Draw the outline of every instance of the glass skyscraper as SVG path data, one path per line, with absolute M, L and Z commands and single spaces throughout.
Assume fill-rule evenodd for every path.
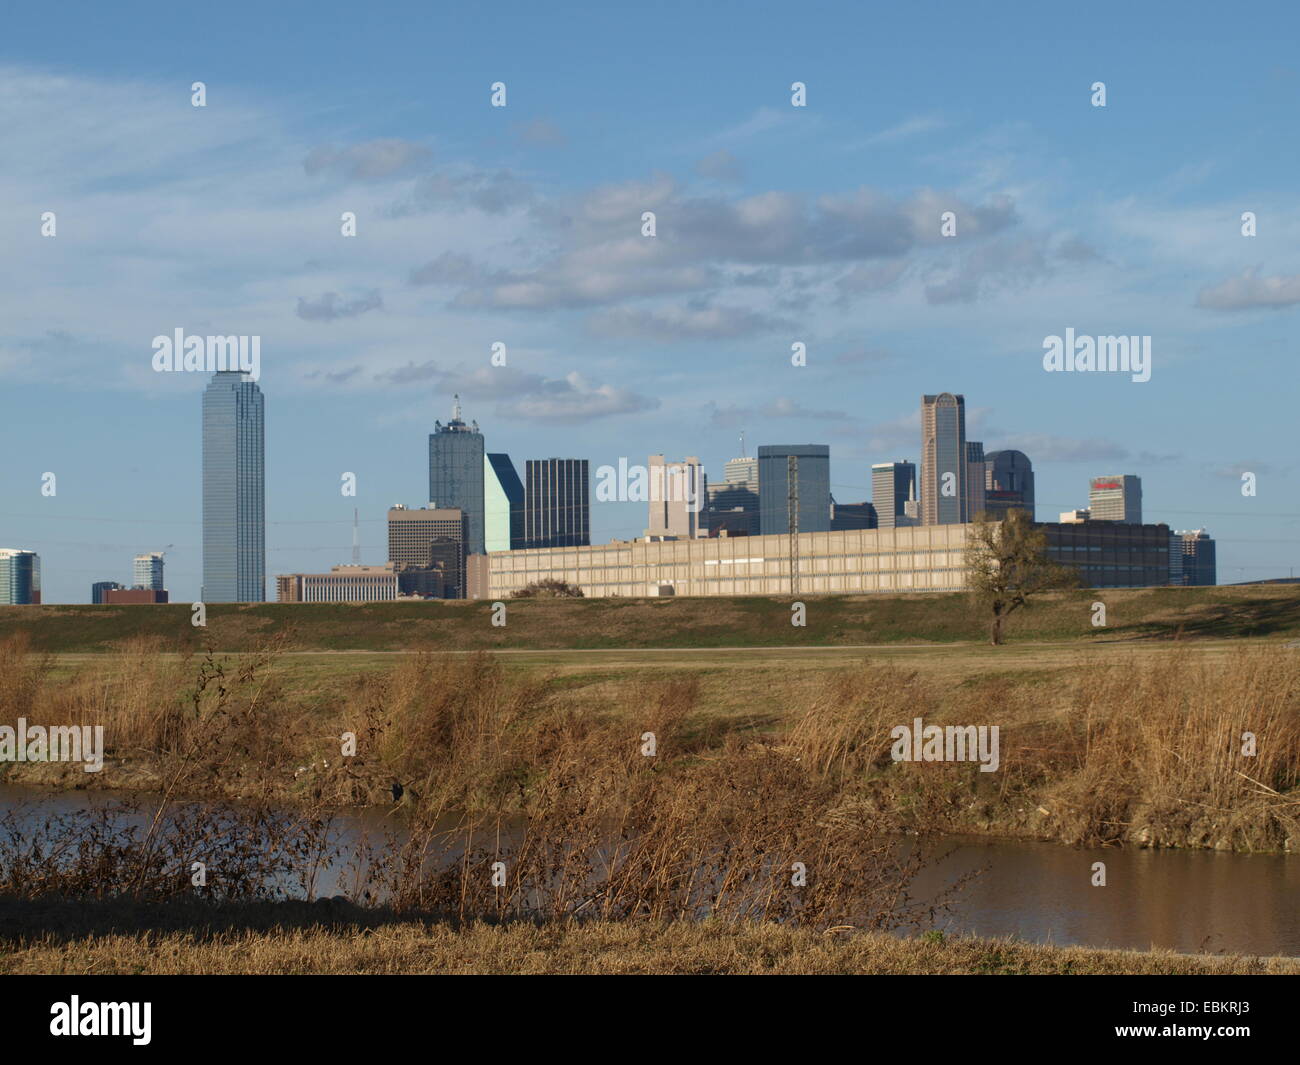
M 524 488 L 508 455 L 500 452 L 485 455 L 484 466 L 485 487 L 484 491 L 485 549 L 489 552 L 522 548 L 524 540 L 524 517 L 525 495 Z
M 264 419 L 263 396 L 257 383 L 239 371 L 219 371 L 213 376 L 203 396 L 203 602 L 260 602 L 265 600 L 265 520 Z
M 452 419 L 445 425 L 435 421 L 435 431 L 429 437 L 429 489 L 428 502 L 432 508 L 459 508 L 466 517 L 468 529 L 466 554 L 481 554 L 485 553 L 484 490 L 485 458 L 484 440 L 476 422 L 467 425 L 462 419 L 458 395 L 454 403 Z
M 825 445 L 803 445 L 765 445 L 758 448 L 759 507 L 760 535 L 785 534 L 790 531 L 789 510 L 789 457 L 797 457 L 798 517 L 799 533 L 830 531 L 830 517 L 829 447 Z
M 872 468 L 872 496 L 879 528 L 883 529 L 916 525 L 916 520 L 908 516 L 905 508 L 907 503 L 916 500 L 916 466 L 912 461 L 903 460 L 895 462 L 874 464 Z
M 27 605 L 40 603 L 40 559 L 34 552 L 23 549 L 0 549 L 0 605 Z
M 589 478 L 588 460 L 551 458 L 544 460 L 527 460 L 525 464 L 525 513 L 524 546 L 530 548 L 581 546 L 590 545 Z
M 923 525 L 958 524 L 968 521 L 968 461 L 963 395 L 943 394 L 923 396 L 922 415 L 921 521 Z

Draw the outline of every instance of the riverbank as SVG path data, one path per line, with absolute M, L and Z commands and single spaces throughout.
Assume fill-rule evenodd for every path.
M 0 644 L 0 723 L 102 725 L 106 747 L 104 771 L 87 774 L 79 763 L 4 763 L 0 781 L 66 789 L 113 788 L 212 799 L 271 801 L 299 809 L 401 805 L 513 817 L 557 770 L 608 783 L 599 800 L 615 818 L 642 770 L 687 784 L 702 764 L 741 764 L 761 751 L 796 763 L 805 782 L 894 832 L 952 832 L 1069 843 L 1277 852 L 1300 850 L 1300 652 L 1269 641 L 1239 641 L 1230 655 L 1198 642 L 1153 643 L 1119 656 L 1099 647 L 1026 657 L 1004 664 L 986 649 L 945 649 L 907 661 L 880 656 L 845 664 L 807 654 L 800 664 L 715 652 L 707 663 L 522 668 L 507 666 L 508 656 L 394 655 L 358 666 L 347 656 L 296 657 L 275 644 L 247 655 L 169 655 L 140 639 L 109 655 L 63 663 L 12 640 Z M 997 770 L 983 773 L 975 760 L 900 762 L 892 758 L 892 729 L 918 717 L 925 723 L 998 729 Z
M 932 935 L 909 939 L 852 930 L 824 932 L 767 923 L 605 922 L 582 925 L 474 924 L 463 927 L 381 913 L 333 912 L 333 904 L 282 903 L 220 908 L 189 906 L 112 908 L 85 904 L 17 903 L 0 899 L 0 974 L 586 974 L 698 974 L 1243 975 L 1300 975 L 1300 959 L 1105 950 L 1034 945 L 1009 941 Z

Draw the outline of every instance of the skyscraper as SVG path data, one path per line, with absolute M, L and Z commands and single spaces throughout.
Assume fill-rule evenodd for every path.
M 759 478 L 759 522 L 761 535 L 788 533 L 790 528 L 789 499 L 789 460 L 792 456 L 798 459 L 798 532 L 830 531 L 830 515 L 829 446 L 807 444 L 803 445 L 765 445 L 758 448 Z
M 160 551 L 135 556 L 133 560 L 133 568 L 132 587 L 138 589 L 161 590 L 165 589 L 164 578 L 164 555 Z
M 40 567 L 39 558 L 34 551 L 19 549 L 0 549 L 0 605 L 32 605 L 40 603 Z
M 680 462 L 667 463 L 663 454 L 653 454 L 648 460 L 649 487 L 647 536 L 683 538 L 693 538 L 701 535 L 704 525 L 701 519 L 705 503 L 705 494 L 703 468 L 698 457 L 689 456 Z
M 550 458 L 545 460 L 527 460 L 525 475 L 525 520 L 524 539 L 526 547 L 537 548 L 590 545 L 590 516 L 588 460 Z
M 1186 531 L 1174 531 L 1170 537 L 1170 582 L 1193 586 L 1212 586 L 1217 584 L 1216 543 L 1204 529 Z
M 485 455 L 484 466 L 484 532 L 485 550 L 489 552 L 516 549 L 523 546 L 524 515 L 525 495 L 523 485 L 508 455 L 500 452 Z
M 967 519 L 967 457 L 963 395 L 943 394 L 923 396 L 921 415 L 923 452 L 921 476 L 921 524 L 927 525 L 964 523 Z
M 992 519 L 1001 519 L 1009 510 L 1016 509 L 1027 511 L 1031 520 L 1035 517 L 1034 475 L 1031 462 L 1025 454 L 1017 450 L 1001 450 L 989 453 L 985 457 L 985 467 L 986 507 Z
M 204 392 L 202 411 L 203 467 L 203 575 L 202 598 L 203 602 L 260 602 L 265 600 L 265 550 L 264 417 L 263 396 L 257 383 L 239 371 L 217 371 Z
M 429 500 L 431 505 L 440 508 L 459 508 L 465 513 L 468 527 L 467 553 L 484 554 L 485 545 L 484 505 L 485 457 L 484 439 L 475 421 L 467 425 L 462 418 L 458 394 L 454 401 L 452 419 L 445 425 L 435 421 L 435 431 L 429 437 Z
M 917 499 L 916 466 L 909 459 L 896 462 L 872 465 L 872 500 L 879 528 L 883 529 L 915 525 L 915 520 L 907 516 L 906 504 Z
M 975 522 L 986 512 L 986 492 L 985 488 L 986 466 L 982 441 L 966 441 L 966 491 L 965 522 Z
M 403 593 L 416 592 L 450 598 L 463 598 L 465 594 L 467 516 L 458 508 L 409 508 L 397 504 L 387 511 L 388 539 L 388 561 L 398 567 L 399 587 Z M 433 568 L 441 569 L 442 579 L 432 591 L 425 580 Z
M 759 483 L 757 458 L 741 456 L 725 463 L 725 480 L 718 483 L 711 483 L 705 478 L 706 503 L 704 521 L 708 535 L 713 536 L 725 530 L 728 535 L 759 535 Z
M 1142 493 L 1140 477 L 1133 474 L 1091 478 L 1089 506 L 1091 520 L 1115 521 L 1131 524 L 1142 524 Z

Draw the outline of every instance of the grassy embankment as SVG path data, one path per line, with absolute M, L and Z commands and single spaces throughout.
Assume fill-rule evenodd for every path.
M 931 935 L 903 940 L 881 933 L 816 930 L 771 924 L 672 923 L 664 924 L 600 923 L 578 926 L 495 925 L 476 923 L 465 926 L 399 918 L 379 912 L 322 915 L 320 905 L 285 903 L 222 908 L 95 906 L 49 903 L 24 914 L 22 924 L 45 930 L 20 933 L 13 927 L 13 905 L 0 902 L 0 974 L 718 974 L 1229 975 L 1299 975 L 1300 960 L 1126 951 L 1024 944 L 1012 941 Z

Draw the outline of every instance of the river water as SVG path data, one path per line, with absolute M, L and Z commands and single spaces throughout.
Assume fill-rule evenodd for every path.
M 1074 849 L 1054 844 L 969 837 L 948 837 L 940 850 L 944 857 L 927 868 L 911 888 L 913 896 L 924 901 L 962 874 L 978 870 L 980 874 L 963 888 L 950 911 L 937 917 L 934 926 L 952 934 L 1010 937 L 1031 942 L 1147 950 L 1154 947 L 1193 952 L 1300 956 L 1300 855 L 1255 855 L 1214 852 L 1123 849 Z M 0 784 L 0 812 L 21 803 L 27 817 L 40 818 L 126 800 L 148 803 L 150 797 L 102 792 L 62 792 Z M 367 832 L 373 837 L 392 821 L 374 809 L 340 813 L 339 823 L 346 837 Z M 324 896 L 340 890 L 341 871 L 327 871 L 317 889 Z M 1093 886 L 1096 862 L 1105 863 L 1105 886 Z

